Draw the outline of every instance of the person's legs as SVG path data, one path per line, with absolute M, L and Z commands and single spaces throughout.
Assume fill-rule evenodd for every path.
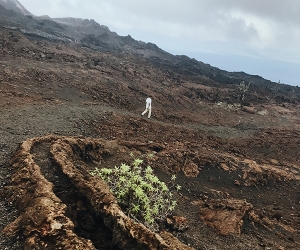
M 148 110 L 148 108 L 146 108 L 146 109 L 141 115 L 143 116 Z
M 149 110 L 148 117 L 149 119 L 151 115 L 151 108 L 147 109 Z

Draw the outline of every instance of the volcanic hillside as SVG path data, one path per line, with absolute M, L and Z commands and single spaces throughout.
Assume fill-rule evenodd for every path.
M 42 18 L 18 14 L 0 7 L 1 20 L 0 35 L 0 127 L 1 237 L 0 249 L 232 249 L 300 249 L 300 110 L 300 91 L 298 87 L 277 83 L 241 72 L 227 72 L 184 56 L 175 56 L 163 51 L 153 44 L 136 41 L 130 37 L 122 37 L 91 20 Z M 101 179 L 90 175 L 92 169 L 106 167 L 111 168 L 132 162 L 132 156 L 143 160 L 142 169 L 150 165 L 159 179 L 165 182 L 174 194 L 177 206 L 164 222 L 158 222 L 158 229 L 152 230 L 128 217 L 122 210 L 106 184 Z M 145 108 L 145 98 L 150 95 L 153 99 L 151 119 L 140 117 Z M 177 192 L 170 181 L 172 175 L 176 176 L 175 184 L 182 187 Z M 91 27 L 89 34 L 84 34 L 78 27 Z

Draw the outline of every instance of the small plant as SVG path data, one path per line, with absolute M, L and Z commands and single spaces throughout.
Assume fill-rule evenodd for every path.
M 282 84 L 279 79 L 278 83 L 276 83 L 272 89 L 271 90 L 271 91 L 268 102 L 272 102 L 270 101 L 273 100 L 276 95 L 279 91 L 279 90 L 281 87 Z
M 107 183 L 112 191 L 115 195 L 119 204 L 128 216 L 143 224 L 150 229 L 155 231 L 159 228 L 157 222 L 165 220 L 166 216 L 172 212 L 176 205 L 176 201 L 172 199 L 172 194 L 165 183 L 159 180 L 153 173 L 153 169 L 148 165 L 144 170 L 141 166 L 143 160 L 139 159 L 135 159 L 131 166 L 124 164 L 113 169 L 104 168 L 100 169 L 97 168 L 90 174 L 94 176 L 97 175 Z M 176 177 L 172 176 L 171 180 L 173 185 Z M 177 190 L 179 190 L 181 186 L 177 186 Z
M 147 156 L 148 160 L 149 158 L 150 160 L 154 158 L 154 154 L 153 153 L 149 153 Z
M 239 91 L 240 105 L 243 107 L 244 104 L 245 94 L 249 89 L 250 85 L 250 81 L 247 85 L 243 80 L 239 85 Z

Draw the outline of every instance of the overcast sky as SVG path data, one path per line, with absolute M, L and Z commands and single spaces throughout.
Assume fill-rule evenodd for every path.
M 34 15 L 47 15 L 51 17 L 72 17 L 93 19 L 101 25 L 105 25 L 111 30 L 123 36 L 129 35 L 138 40 L 154 43 L 164 50 L 176 55 L 186 55 L 197 60 L 228 71 L 243 71 L 250 74 L 259 75 L 272 81 L 284 83 L 300 87 L 300 0 L 18 0 L 22 5 Z

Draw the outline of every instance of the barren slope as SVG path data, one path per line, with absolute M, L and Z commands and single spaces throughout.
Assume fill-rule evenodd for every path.
M 300 166 L 300 122 L 299 102 L 281 102 L 267 102 L 253 90 L 246 97 L 252 108 L 244 112 L 236 103 L 236 87 L 223 85 L 203 76 L 202 84 L 196 83 L 189 77 L 154 66 L 142 59 L 124 55 L 100 53 L 73 45 L 40 40 L 29 40 L 17 31 L 1 29 L 0 88 L 0 125 L 1 209 L 1 229 L 12 237 L 1 236 L 0 249 L 22 249 L 23 241 L 29 248 L 34 245 L 40 249 L 56 249 L 83 244 L 100 249 L 125 249 L 156 248 L 160 244 L 171 249 L 183 249 L 189 246 L 196 249 L 300 249 L 300 194 L 299 190 Z M 159 178 L 167 182 L 172 174 L 177 174 L 177 182 L 183 189 L 175 196 L 179 204 L 174 215 L 186 217 L 189 227 L 181 232 L 168 227 L 158 235 L 151 236 L 151 241 L 142 241 L 143 237 L 130 238 L 127 230 L 119 239 L 118 222 L 113 216 L 108 219 L 103 214 L 110 214 L 99 208 L 91 197 L 98 192 L 88 188 L 89 177 L 78 180 L 79 176 L 96 166 L 113 166 L 129 160 L 130 151 L 141 156 L 152 152 L 156 157 L 150 162 Z M 70 165 L 62 162 L 54 155 L 56 143 L 68 142 L 72 147 L 65 152 L 65 158 L 71 161 Z M 139 117 L 144 108 L 145 97 L 151 93 L 153 97 L 153 116 L 150 120 Z M 96 147 L 85 147 L 89 145 L 101 144 L 108 148 L 109 154 Z M 70 166 L 77 175 L 72 175 L 63 169 Z M 42 181 L 47 189 L 39 190 L 36 185 Z M 23 157 L 21 153 L 24 145 L 27 153 Z M 39 169 L 38 181 L 33 178 Z M 46 197 L 56 204 L 50 206 Z M 28 140 L 21 148 L 19 143 Z M 36 211 L 40 211 L 41 216 L 36 216 Z M 118 154 L 112 148 L 121 150 Z M 28 162 L 34 168 L 26 167 Z M 176 236 L 182 243 L 176 241 Z

